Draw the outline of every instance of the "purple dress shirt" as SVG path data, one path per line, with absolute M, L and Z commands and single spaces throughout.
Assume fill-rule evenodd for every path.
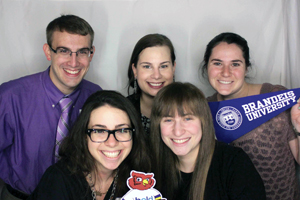
M 0 87 L 0 178 L 10 185 L 14 188 L 28 194 L 31 194 L 39 182 L 43 174 L 48 167 L 54 163 L 54 156 L 56 132 L 58 121 L 61 114 L 61 110 L 58 102 L 64 95 L 52 82 L 49 76 L 49 67 L 46 71 L 24 77 L 4 83 Z M 70 114 L 70 125 L 72 126 L 77 118 L 86 99 L 93 93 L 101 89 L 101 87 L 83 79 L 73 93 L 69 95 L 73 102 Z

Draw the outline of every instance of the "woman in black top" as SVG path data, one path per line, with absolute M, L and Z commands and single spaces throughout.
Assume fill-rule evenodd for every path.
M 135 46 L 132 53 L 128 68 L 128 95 L 131 86 L 134 90 L 134 93 L 128 96 L 128 99 L 133 103 L 137 110 L 141 115 L 141 120 L 145 131 L 148 136 L 149 134 L 151 109 L 154 97 L 160 89 L 169 84 L 173 82 L 175 70 L 176 65 L 175 58 L 174 48 L 171 41 L 165 36 L 161 34 L 148 34 L 140 39 Z
M 205 97 L 201 91 L 196 87 L 189 83 L 181 83 L 177 82 L 169 85 L 160 90 L 154 100 L 151 116 L 151 132 L 150 136 L 152 152 L 154 153 L 154 171 L 158 190 L 160 190 L 165 198 L 174 200 L 201 200 L 205 199 L 240 200 L 245 199 L 262 200 L 266 198 L 264 187 L 262 180 L 249 158 L 242 149 L 229 146 L 223 143 L 215 141 L 213 122 L 209 107 Z
M 56 200 L 69 200 L 74 199 L 83 200 L 111 200 L 117 197 L 122 197 L 128 190 L 126 183 L 127 178 L 130 177 L 130 170 L 136 170 L 149 172 L 150 168 L 149 151 L 146 149 L 145 138 L 138 114 L 129 100 L 117 92 L 111 91 L 98 91 L 92 95 L 87 99 L 79 116 L 69 135 L 63 141 L 59 150 L 59 154 L 61 158 L 58 162 L 47 169 L 37 187 L 29 199 Z

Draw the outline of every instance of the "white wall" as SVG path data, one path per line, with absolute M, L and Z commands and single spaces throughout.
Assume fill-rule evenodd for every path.
M 42 47 L 46 41 L 45 30 L 48 23 L 61 14 L 76 14 L 89 22 L 95 31 L 95 39 L 94 43 L 96 50 L 87 79 L 100 85 L 105 89 L 117 90 L 126 95 L 127 75 L 127 66 L 135 43 L 145 34 L 158 32 L 166 35 L 171 39 L 175 47 L 177 59 L 176 80 L 181 81 L 188 81 L 200 87 L 206 95 L 210 95 L 213 91 L 198 73 L 198 68 L 203 56 L 206 45 L 213 37 L 222 32 L 227 31 L 236 32 L 245 38 L 249 44 L 253 66 L 253 70 L 250 75 L 254 77 L 253 82 L 260 83 L 267 82 L 284 85 L 288 87 L 300 87 L 297 74 L 300 74 L 299 62 L 299 2 L 295 0 L 209 0 L 97 0 L 75 1 L 19 0 L 0 0 L 0 83 L 23 76 L 41 71 L 47 68 L 49 64 L 44 55 Z

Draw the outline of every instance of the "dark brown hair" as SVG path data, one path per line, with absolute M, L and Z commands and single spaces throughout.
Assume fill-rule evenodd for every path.
M 63 141 L 60 147 L 59 152 L 62 161 L 65 162 L 72 174 L 85 175 L 97 169 L 96 168 L 95 160 L 88 150 L 87 137 L 88 137 L 87 132 L 90 116 L 93 110 L 106 105 L 122 110 L 127 114 L 131 122 L 131 125 L 135 130 L 132 137 L 132 148 L 130 153 L 120 165 L 119 168 L 117 186 L 117 195 L 121 196 L 125 194 L 128 189 L 126 183 L 127 178 L 130 176 L 130 171 L 134 169 L 139 171 L 150 172 L 150 163 L 149 152 L 145 140 L 145 135 L 141 123 L 139 115 L 129 100 L 119 93 L 114 91 L 98 91 L 90 96 L 86 101 L 79 116 L 76 121 L 69 134 Z
M 130 87 L 134 87 L 134 83 L 135 79 L 134 74 L 132 69 L 132 65 L 133 63 L 136 68 L 138 62 L 140 53 L 145 49 L 149 47 L 161 46 L 165 46 L 169 47 L 172 64 L 174 65 L 176 59 L 175 52 L 173 45 L 169 38 L 164 35 L 156 33 L 154 34 L 150 34 L 146 35 L 139 40 L 135 46 L 132 53 L 128 68 L 128 82 L 127 91 L 129 95 L 129 91 Z M 137 83 L 137 93 L 141 92 L 139 87 Z
M 225 32 L 216 36 L 208 43 L 205 51 L 203 60 L 201 64 L 200 69 L 202 69 L 202 75 L 205 79 L 207 76 L 207 70 L 209 59 L 210 57 L 214 47 L 215 47 L 222 42 L 226 42 L 228 44 L 235 44 L 242 50 L 244 59 L 245 59 L 246 69 L 248 69 L 248 67 L 251 67 L 250 56 L 248 44 L 246 40 L 244 38 L 237 34 L 229 32 Z
M 54 32 L 56 31 L 60 31 L 61 32 L 65 31 L 71 34 L 76 34 L 84 36 L 89 35 L 91 36 L 90 46 L 91 48 L 93 43 L 94 37 L 94 32 L 91 26 L 83 19 L 77 16 L 73 15 L 61 15 L 61 16 L 55 19 L 49 23 L 46 29 L 47 42 L 50 47 L 52 47 L 52 43 L 53 39 L 52 37 Z

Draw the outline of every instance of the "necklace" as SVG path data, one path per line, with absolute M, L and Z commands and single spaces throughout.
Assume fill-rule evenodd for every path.
M 101 193 L 101 191 L 95 190 L 96 196 L 101 196 L 107 193 L 108 191 L 108 190 L 105 192 Z
M 106 194 L 107 193 L 109 189 L 105 192 L 101 193 L 101 191 L 97 191 L 95 188 L 95 184 L 92 181 L 92 177 L 90 172 L 88 175 L 89 180 L 89 184 L 92 191 L 92 194 L 93 200 L 96 200 L 96 196 L 100 196 L 101 198 L 101 196 Z M 116 188 L 117 181 L 118 175 L 118 168 L 117 171 L 113 181 L 113 186 L 111 194 L 109 200 L 112 200 L 114 196 Z

